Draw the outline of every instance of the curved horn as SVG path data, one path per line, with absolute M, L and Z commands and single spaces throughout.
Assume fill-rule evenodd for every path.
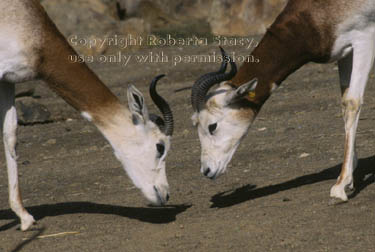
M 205 102 L 205 98 L 210 88 L 214 85 L 223 81 L 230 80 L 237 73 L 237 69 L 236 65 L 230 57 L 226 53 L 223 48 L 220 47 L 221 52 L 223 59 L 223 61 L 219 71 L 206 74 L 200 77 L 195 83 L 192 88 L 191 101 L 194 111 L 200 112 L 199 111 L 204 108 Z M 225 73 L 226 67 L 228 62 L 230 63 L 231 69 L 229 73 Z
M 163 78 L 165 76 L 164 74 L 158 76 L 153 79 L 150 85 L 150 89 L 149 90 L 151 98 L 162 114 L 164 119 L 163 124 L 164 122 L 164 131 L 165 135 L 170 136 L 172 136 L 174 127 L 173 116 L 172 112 L 167 102 L 157 93 L 156 88 L 157 83 L 159 79 Z
M 227 61 L 225 60 L 223 60 L 219 70 L 215 72 L 212 72 L 205 74 L 198 78 L 192 88 L 191 99 L 191 103 L 194 111 L 199 111 L 198 102 L 200 99 L 201 88 L 199 87 L 199 83 L 205 82 L 210 78 L 219 74 L 221 74 L 225 72 L 227 67 Z M 222 48 L 223 47 L 219 47 L 222 55 L 224 58 L 225 52 Z M 206 92 L 203 91 L 203 93 L 205 93 L 203 96 L 204 98 L 205 95 L 208 91 L 211 86 L 209 86 Z

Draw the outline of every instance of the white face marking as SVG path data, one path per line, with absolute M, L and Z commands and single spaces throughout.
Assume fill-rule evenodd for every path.
M 206 104 L 206 108 L 193 115 L 193 123 L 197 126 L 199 138 L 201 143 L 201 172 L 210 178 L 214 179 L 226 171 L 226 168 L 243 137 L 246 136 L 249 127 L 252 121 L 252 118 L 246 118 L 240 114 L 245 112 L 239 109 L 227 105 L 227 97 L 231 95 L 230 87 L 223 85 L 216 90 L 217 94 L 209 99 Z M 222 90 L 229 90 L 226 92 L 219 92 Z
M 164 135 L 154 123 L 149 121 L 144 125 L 137 125 L 133 131 L 134 134 L 125 136 L 127 128 L 117 129 L 122 131 L 123 135 L 119 132 L 114 132 L 117 136 L 112 142 L 114 149 L 114 153 L 117 158 L 122 164 L 125 170 L 135 186 L 141 190 L 146 198 L 152 203 L 156 205 L 164 204 L 169 194 L 169 186 L 167 181 L 165 163 L 165 159 L 170 147 L 170 137 Z
M 146 198 L 153 204 L 157 205 L 161 205 L 165 204 L 169 196 L 169 187 L 166 175 L 165 160 L 167 153 L 170 148 L 170 136 L 165 135 L 154 122 L 149 119 L 150 117 L 142 95 L 135 87 L 130 86 L 128 90 L 128 100 L 130 113 L 126 110 L 122 110 L 116 114 L 109 125 L 101 126 L 101 130 L 113 147 L 115 156 L 122 164 L 125 170 L 135 186 L 141 190 Z

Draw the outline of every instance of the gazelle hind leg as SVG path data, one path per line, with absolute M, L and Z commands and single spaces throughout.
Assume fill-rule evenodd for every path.
M 359 34 L 356 41 L 353 44 L 352 68 L 350 76 L 347 71 L 350 71 L 350 59 L 345 59 L 339 63 L 340 73 L 340 83 L 344 89 L 342 101 L 345 126 L 345 148 L 344 159 L 340 175 L 337 180 L 336 184 L 332 187 L 330 193 L 331 197 L 338 198 L 344 201 L 348 200 L 345 190 L 346 186 L 353 187 L 353 174 L 357 161 L 355 147 L 355 138 L 361 106 L 363 103 L 363 97 L 370 71 L 373 65 L 375 48 L 374 50 L 374 32 L 372 31 L 369 33 L 363 34 Z M 347 88 L 346 86 L 347 82 L 350 77 L 350 83 Z
M 6 158 L 8 175 L 9 197 L 9 202 L 11 208 L 21 220 L 21 230 L 24 231 L 28 229 L 35 221 L 33 217 L 29 214 L 23 206 L 19 188 L 18 177 L 17 158 L 15 149 L 16 145 L 17 116 L 16 111 L 14 104 L 14 84 L 0 82 L 0 113 L 1 123 L 3 134 L 3 138 L 5 154 Z

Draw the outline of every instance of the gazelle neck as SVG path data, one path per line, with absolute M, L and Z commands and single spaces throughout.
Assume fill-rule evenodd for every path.
M 89 115 L 95 124 L 101 124 L 105 123 L 113 117 L 116 113 L 125 111 L 117 98 L 88 67 L 85 63 L 71 62 L 71 56 L 76 56 L 75 52 L 57 30 L 50 33 L 46 33 L 42 55 L 43 55 L 43 60 L 40 66 L 41 77 L 46 81 L 50 88 L 60 96 L 68 103 L 80 112 L 84 112 Z
M 280 85 L 289 75 L 310 61 L 319 62 L 326 62 L 330 59 L 331 49 L 334 42 L 333 25 L 325 24 L 324 29 L 316 21 L 316 17 L 312 16 L 302 16 L 297 12 L 303 12 L 306 7 L 300 4 L 296 1 L 290 1 L 284 11 L 277 18 L 273 25 L 269 28 L 258 46 L 254 50 L 252 54 L 255 58 L 259 59 L 259 63 L 245 62 L 240 68 L 236 76 L 231 80 L 231 84 L 237 87 L 255 78 L 259 79 L 255 92 L 248 96 L 246 98 L 255 109 L 257 113 L 276 87 Z
M 231 84 L 237 87 L 249 81 L 254 78 L 258 78 L 258 83 L 254 93 L 245 97 L 247 100 L 255 104 L 256 109 L 260 109 L 271 94 L 273 89 L 280 85 L 289 75 L 309 61 L 309 58 L 303 56 L 299 48 L 294 48 L 283 42 L 269 30 L 264 37 L 259 45 L 252 54 L 255 58 L 259 59 L 259 63 L 255 63 L 245 62 L 240 68 L 236 76 L 231 80 Z

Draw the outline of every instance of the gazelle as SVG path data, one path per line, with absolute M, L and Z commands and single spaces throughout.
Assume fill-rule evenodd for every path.
M 76 54 L 55 26 L 37 0 L 1 0 L 0 5 L 0 110 L 8 174 L 10 207 L 21 220 L 21 230 L 26 230 L 34 223 L 34 219 L 23 206 L 19 188 L 15 146 L 16 142 L 17 116 L 14 104 L 15 96 L 15 83 L 21 82 L 37 78 L 45 80 L 49 87 L 76 109 L 88 120 L 93 122 L 112 146 L 116 156 L 133 182 L 150 202 L 157 205 L 165 204 L 169 197 L 169 188 L 166 176 L 165 165 L 165 159 L 170 146 L 170 138 L 173 132 L 173 120 L 172 113 L 167 103 L 156 92 L 156 82 L 163 76 L 159 76 L 152 81 L 150 88 L 150 95 L 164 116 L 164 120 L 157 116 L 149 114 L 142 94 L 133 86 L 129 86 L 127 93 L 129 109 L 122 105 L 116 97 L 85 64 L 69 62 L 69 56 Z
M 338 61 L 340 81 L 342 93 L 342 107 L 346 133 L 345 150 L 345 156 L 340 175 L 330 192 L 331 197 L 347 201 L 348 197 L 345 192 L 346 187 L 353 188 L 353 171 L 357 164 L 355 145 L 356 131 L 365 88 L 374 59 L 375 51 L 375 1 L 371 0 L 290 0 L 285 8 L 266 32 L 260 43 L 251 54 L 258 59 L 259 63 L 245 62 L 235 75 L 235 64 L 231 61 L 232 73 L 224 74 L 226 64 L 224 60 L 220 72 L 207 74 L 202 77 L 194 84 L 192 92 L 192 105 L 194 109 L 193 122 L 197 127 L 202 149 L 201 154 L 201 171 L 205 176 L 214 179 L 224 172 L 241 140 L 247 133 L 250 126 L 263 105 L 275 89 L 293 72 L 308 62 L 324 63 Z M 208 94 L 209 89 L 221 81 L 220 86 Z

